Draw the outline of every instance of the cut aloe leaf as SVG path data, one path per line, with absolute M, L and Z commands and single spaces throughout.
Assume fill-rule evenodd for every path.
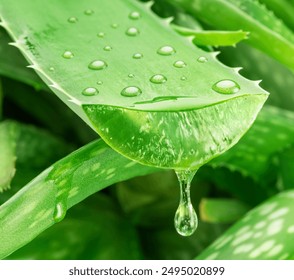
M 294 231 L 293 215 L 294 211 L 294 191 L 287 191 L 279 194 L 264 203 L 251 211 L 247 214 L 237 223 L 233 226 L 197 257 L 197 259 L 275 259 L 293 259 L 294 253 L 294 245 L 293 241 Z
M 20 49 L 40 76 L 59 97 L 87 123 L 98 132 L 111 147 L 125 156 L 144 164 L 148 165 L 179 169 L 196 168 L 225 151 L 235 144 L 250 126 L 268 96 L 256 83 L 248 81 L 238 74 L 238 70 L 225 67 L 216 60 L 216 54 L 209 54 L 195 47 L 191 41 L 177 34 L 169 25 L 168 21 L 160 19 L 150 11 L 149 4 L 144 5 L 133 1 L 88 1 L 86 7 L 80 2 L 54 0 L 50 2 L 26 0 L 19 3 L 3 0 L 0 5 L 0 13 L 3 25 L 15 41 L 13 45 Z

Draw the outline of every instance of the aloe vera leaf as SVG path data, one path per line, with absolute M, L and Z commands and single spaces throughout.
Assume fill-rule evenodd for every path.
M 223 30 L 242 29 L 250 32 L 250 37 L 246 42 L 259 49 L 276 59 L 294 71 L 294 59 L 293 55 L 294 49 L 294 35 L 285 25 L 281 20 L 275 17 L 273 13 L 267 10 L 264 5 L 252 0 L 248 1 L 220 0 L 177 0 L 173 2 L 180 6 L 196 17 L 214 28 Z
M 264 175 L 270 164 L 273 156 L 279 153 L 294 144 L 294 129 L 293 125 L 294 117 L 294 112 L 289 111 L 270 106 L 265 106 L 259 115 L 255 123 L 245 136 L 241 139 L 239 143 L 229 151 L 214 160 L 211 165 L 216 167 L 223 166 L 229 167 L 232 170 L 236 170 L 247 176 L 250 176 L 256 180 L 260 180 Z
M 240 43 L 234 48 L 232 47 L 222 48 L 221 53 L 218 58 L 227 65 L 231 67 L 235 67 L 239 66 L 244 68 L 239 72 L 248 79 L 257 80 L 262 78 L 260 85 L 265 89 L 271 93 L 266 104 L 275 106 L 294 111 L 294 95 L 288 90 L 294 87 L 294 73 L 282 64 L 263 53 L 259 50 L 251 47 L 244 43 Z M 274 75 L 272 70 L 272 69 L 274 69 Z
M 279 173 L 280 181 L 282 189 L 293 189 L 294 187 L 294 146 L 293 146 L 279 154 Z
M 172 27 L 180 34 L 186 36 L 195 36 L 195 39 L 193 40 L 196 45 L 205 46 L 234 46 L 238 43 L 243 40 L 248 39 L 248 32 L 245 32 L 241 30 L 235 31 L 201 31 L 179 26 L 173 24 Z
M 289 259 L 293 256 L 294 250 L 293 238 L 294 230 L 293 218 L 294 208 L 293 199 L 294 201 L 294 190 L 280 193 L 254 209 L 247 214 L 238 222 L 234 225 L 211 245 L 198 256 L 197 259 L 284 259 Z
M 237 70 L 225 67 L 215 59 L 215 54 L 209 54 L 197 48 L 188 40 L 179 35 L 169 27 L 168 23 L 155 16 L 148 7 L 133 1 L 100 1 L 99 5 L 95 0 L 88 1 L 87 6 L 95 12 L 90 15 L 83 14 L 85 9 L 81 2 L 59 1 L 48 2 L 44 9 L 44 2 L 34 0 L 34 9 L 29 9 L 33 0 L 26 0 L 16 5 L 12 1 L 4 0 L 0 6 L 0 13 L 3 25 L 15 41 L 15 46 L 19 48 L 30 62 L 32 66 L 57 95 L 101 135 L 100 136 L 114 149 L 127 157 L 148 165 L 179 169 L 196 168 L 233 146 L 250 126 L 267 97 L 267 93 L 259 88 L 257 84 L 249 81 L 238 75 Z M 234 81 L 231 91 L 239 91 L 234 94 L 221 94 L 212 89 L 217 82 L 224 79 Z M 107 62 L 108 67 L 95 71 L 87 68 L 95 59 Z M 163 74 L 168 81 L 160 85 L 149 81 L 154 74 Z M 139 96 L 127 97 L 120 94 L 128 86 L 132 86 L 130 95 L 136 95 L 136 86 L 143 92 Z M 170 45 L 175 51 L 170 50 L 172 55 L 160 55 L 156 52 L 162 47 Z M 126 30 L 131 27 L 137 27 L 140 33 L 135 36 L 126 36 Z M 86 96 L 81 93 L 90 87 L 93 94 L 96 87 L 100 94 L 92 96 Z M 133 10 L 141 13 L 141 18 L 135 20 L 127 17 Z M 172 67 L 176 60 L 183 60 L 188 66 L 183 68 Z M 73 57 L 68 59 L 62 57 L 65 51 L 72 52 Z M 201 56 L 207 57 L 208 61 L 202 64 L 196 60 Z M 143 53 L 143 59 L 131 58 L 136 53 Z M 74 23 L 67 22 L 70 17 L 75 17 L 79 20 Z M 112 47 L 112 51 L 106 51 L 102 48 L 108 45 Z M 104 38 L 96 37 L 99 32 L 105 32 Z M 97 85 L 97 81 L 102 81 L 104 85 Z M 70 52 L 64 55 L 70 58 Z M 127 77 L 132 73 L 134 78 Z
M 114 200 L 107 196 L 100 193 L 85 200 L 77 205 L 69 211 L 66 219 L 45 231 L 30 243 L 18 250 L 8 257 L 8 259 L 21 259 L 48 260 L 61 259 L 65 260 L 69 259 L 73 260 L 92 259 L 142 259 L 142 255 L 136 230 L 120 212 Z
M 0 26 L 0 75 L 14 79 L 30 85 L 36 88 L 41 89 L 49 89 L 33 70 L 26 67 L 28 64 L 21 54 L 17 50 L 8 45 L 11 41 L 7 33 Z
M 143 175 L 157 171 L 157 169 L 137 164 L 129 160 L 110 149 L 103 141 L 100 140 L 89 144 L 69 155 L 47 169 L 23 188 L 14 196 L 0 207 L 0 234 L 1 238 L 0 249 L 0 258 L 4 258 L 16 250 L 29 242 L 46 229 L 62 219 L 68 209 L 92 194 L 116 182 L 122 181 L 133 177 Z
M 16 139 L 16 135 L 18 135 L 18 132 L 14 124 L 7 122 L 2 122 L 0 125 L 0 181 L 0 192 L 9 189 L 11 181 L 15 173 L 15 163 L 16 159 L 15 154 Z
M 199 207 L 201 220 L 205 222 L 212 223 L 231 223 L 236 221 L 244 215 L 250 208 L 245 204 L 235 199 L 219 198 L 206 198 L 202 199 Z
M 293 17 L 294 11 L 293 1 L 291 0 L 258 0 L 262 3 L 263 3 L 270 9 L 280 18 L 292 29 L 294 30 L 294 21 Z

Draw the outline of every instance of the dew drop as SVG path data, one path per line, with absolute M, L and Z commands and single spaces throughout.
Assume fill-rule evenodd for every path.
M 164 75 L 160 74 L 155 74 L 157 75 L 153 75 L 150 79 L 151 82 L 157 84 L 162 84 L 166 82 L 167 80 L 167 79 Z
M 87 15 L 91 15 L 95 12 L 93 10 L 89 9 L 88 9 L 84 11 L 84 14 Z
M 208 59 L 206 57 L 202 56 L 201 56 L 196 60 L 200 63 L 204 63 L 208 61 Z
M 240 87 L 235 81 L 231 80 L 220 80 L 212 86 L 212 89 L 217 92 L 223 94 L 233 94 L 239 92 L 240 88 Z
M 180 200 L 178 208 L 175 215 L 174 222 L 175 227 L 178 233 L 183 236 L 189 236 L 193 234 L 197 228 L 198 224 L 198 219 L 195 211 L 192 205 L 190 195 L 190 188 L 191 182 L 196 172 L 197 171 L 192 171 L 186 170 L 188 171 L 176 171 L 177 176 L 180 184 Z
M 133 56 L 134 59 L 139 59 L 143 58 L 143 55 L 140 53 L 135 53 Z
M 103 48 L 105 51 L 111 51 L 112 49 L 112 47 L 108 45 Z
M 104 38 L 105 34 L 104 32 L 100 32 L 96 35 L 99 36 L 97 37 Z
M 187 77 L 186 76 L 182 76 L 181 79 L 182 81 L 186 81 L 187 79 Z
M 157 51 L 157 53 L 161 55 L 168 56 L 174 54 L 176 52 L 174 48 L 170 46 L 164 46 L 160 48 Z
M 85 88 L 82 92 L 83 95 L 86 96 L 93 96 L 97 94 L 98 94 L 98 90 L 96 88 L 92 87 L 87 87 L 89 88 Z
M 60 201 L 56 203 L 53 215 L 53 219 L 55 223 L 57 223 L 64 219 L 65 215 L 66 215 L 67 207 L 66 203 L 63 202 L 65 201 Z
M 74 54 L 70 51 L 65 51 L 62 56 L 64 57 L 62 58 L 70 59 L 74 57 Z
M 129 16 L 130 19 L 135 20 L 139 19 L 141 16 L 141 14 L 139 12 L 135 11 L 134 11 L 130 13 Z
M 89 69 L 94 70 L 101 70 L 107 67 L 107 63 L 101 60 L 95 60 L 91 62 L 88 66 Z
M 180 61 L 176 61 L 173 65 L 174 67 L 179 68 L 183 68 L 187 66 L 187 65 L 184 61 L 178 60 Z
M 139 31 L 136 27 L 131 27 L 127 29 L 125 33 L 129 36 L 135 37 L 135 36 L 139 35 L 140 32 Z
M 133 74 L 129 74 L 128 77 L 130 78 L 134 78 L 136 76 Z
M 69 17 L 68 20 L 69 23 L 74 23 L 78 22 L 78 19 L 75 17 Z
M 112 25 L 111 23 L 111 27 L 115 29 L 118 28 L 118 24 L 117 23 L 113 23 Z
M 142 93 L 141 89 L 135 86 L 130 86 L 125 88 L 121 91 L 121 95 L 127 97 L 135 97 L 141 94 Z
M 98 85 L 102 85 L 104 83 L 102 81 L 98 81 L 97 83 Z
M 54 72 L 55 70 L 55 68 L 54 67 L 50 67 L 49 70 L 49 71 Z

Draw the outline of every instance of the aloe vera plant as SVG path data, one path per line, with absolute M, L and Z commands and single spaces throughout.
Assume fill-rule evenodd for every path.
M 260 22 L 259 26 L 253 28 L 244 18 L 242 31 L 207 31 L 197 24 L 197 19 L 215 26 L 218 19 L 212 20 L 213 13 L 197 9 L 214 2 L 190 1 L 173 1 L 171 5 L 176 25 L 170 25 L 171 19 L 162 19 L 151 10 L 151 4 L 128 0 L 100 1 L 89 0 L 84 3 L 76 1 L 53 1 L 45 4 L 41 1 L 26 0 L 19 3 L 3 0 L 0 5 L 1 24 L 11 37 L 13 46 L 0 48 L 0 55 L 4 57 L 8 48 L 18 74 L 15 78 L 8 58 L 1 60 L 1 75 L 41 89 L 48 93 L 27 94 L 34 104 L 42 106 L 42 98 L 48 98 L 48 102 L 58 109 L 58 121 L 71 130 L 87 143 L 92 136 L 79 136 L 89 125 L 102 139 L 75 152 L 49 167 L 38 176 L 30 174 L 27 180 L 21 180 L 22 160 L 29 163 L 30 157 L 18 157 L 18 146 L 22 145 L 21 136 L 14 135 L 13 125 L 1 124 L 0 137 L 3 160 L 0 164 L 5 171 L 0 174 L 0 187 L 4 190 L 10 186 L 12 191 L 19 180 L 26 186 L 0 206 L 1 235 L 0 256 L 5 257 L 32 240 L 46 229 L 64 218 L 67 210 L 93 193 L 132 177 L 158 172 L 159 168 L 176 170 L 181 186 L 181 199 L 175 218 L 175 226 L 181 235 L 190 235 L 195 231 L 198 221 L 192 205 L 189 190 L 193 176 L 200 167 L 211 161 L 210 166 L 199 170 L 197 187 L 201 190 L 204 180 L 209 188 L 222 186 L 220 175 L 213 183 L 210 174 L 223 167 L 231 173 L 239 172 L 255 182 L 261 201 L 276 192 L 274 186 L 267 192 L 261 178 L 273 166 L 272 156 L 281 153 L 281 160 L 287 169 L 289 160 L 282 157 L 282 152 L 292 144 L 292 113 L 272 107 L 265 108 L 245 137 L 240 140 L 253 123 L 268 96 L 268 92 L 259 87 L 259 81 L 250 81 L 239 74 L 240 68 L 229 68 L 217 60 L 217 53 L 210 47 L 234 45 L 243 40 L 276 58 L 293 70 L 291 59 L 287 58 L 292 50 L 292 32 L 283 26 L 264 33 L 262 27 L 280 26 L 280 22 L 273 14 L 266 23 L 261 16 L 269 12 L 252 1 L 239 8 L 241 12 L 250 11 L 253 19 Z M 232 223 L 253 206 L 239 193 L 242 189 L 234 188 L 229 184 L 229 188 L 242 201 L 223 199 L 220 204 L 206 204 L 197 197 L 203 221 L 213 223 Z M 163 213 L 174 213 L 170 206 L 157 205 L 158 195 L 169 191 L 169 187 L 162 193 L 159 179 L 158 191 L 142 192 L 133 204 L 131 192 L 125 197 L 121 197 L 122 192 L 113 191 L 108 196 L 109 201 L 114 197 L 122 206 L 122 211 L 129 211 L 123 204 L 132 205 L 130 215 L 139 215 L 143 221 L 147 212 L 141 209 L 162 209 Z M 17 92 L 8 92 L 11 86 L 8 79 L 4 78 L 4 106 L 7 100 L 38 118 L 54 133 L 64 134 L 62 129 L 56 131 L 49 119 L 57 117 L 47 104 L 49 117 L 21 102 Z M 213 209 L 219 207 L 239 207 L 239 214 L 229 217 L 227 213 L 219 211 L 215 218 L 209 208 Z M 185 22 L 189 17 L 179 19 L 178 6 L 199 8 L 190 10 L 198 16 Z M 86 124 L 76 120 L 50 95 L 51 90 Z M 232 1 L 214 1 L 218 6 L 227 8 L 231 17 L 235 17 Z M 262 139 L 276 135 L 269 144 L 260 140 L 256 149 L 252 145 L 252 139 Z M 275 47 L 272 51 L 258 39 L 259 34 L 263 40 L 272 40 Z M 33 244 L 36 240 L 17 256 L 23 258 L 28 252 L 36 250 Z M 234 28 L 233 21 L 229 21 L 214 28 L 221 29 Z M 24 69 L 25 62 L 19 57 L 18 50 L 25 56 L 30 69 Z M 288 186 L 292 179 L 283 174 L 282 182 Z M 70 218 L 59 224 L 70 230 Z M 134 235 L 134 253 L 139 247 L 139 240 Z M 130 254 L 129 259 L 144 255 L 144 245 L 143 252 Z M 164 11 L 165 2 L 158 2 L 158 11 Z M 44 233 L 53 238 L 57 236 L 53 229 Z M 205 236 L 207 227 L 203 226 L 199 234 Z M 81 258 L 85 251 L 81 249 L 75 258 Z M 103 258 L 103 254 L 93 253 L 93 258 Z M 2 35 L 0 41 L 7 42 L 7 35 Z M 254 160 L 255 153 L 260 153 L 260 160 Z M 44 162 L 52 165 L 52 160 L 48 157 Z M 214 240 L 207 238 L 204 242 L 208 245 Z M 41 81 L 33 74 L 33 70 L 41 77 Z M 68 145 L 67 153 L 75 147 Z M 273 178 L 281 175 L 277 172 L 272 174 Z M 207 52 L 196 46 L 212 50 Z M 37 156 L 38 150 L 33 150 L 32 154 Z M 85 241 L 78 246 L 88 246 Z M 129 225 L 131 233 L 136 229 Z M 48 257 L 36 254 L 36 258 Z M 23 210 L 17 219 L 19 209 Z M 122 254 L 119 258 L 129 257 Z M 59 258 L 68 258 L 68 254 Z M 119 214 L 116 219 L 123 219 Z

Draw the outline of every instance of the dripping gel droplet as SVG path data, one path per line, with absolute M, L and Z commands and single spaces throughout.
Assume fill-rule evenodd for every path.
M 223 94 L 233 94 L 239 92 L 240 88 L 239 84 L 232 80 L 220 80 L 212 86 L 212 89 L 217 92 Z
M 189 236 L 193 234 L 196 230 L 198 225 L 198 219 L 195 211 L 192 205 L 190 195 L 190 188 L 191 182 L 196 172 L 197 171 L 192 171 L 186 170 L 188 171 L 176 171 L 177 176 L 180 184 L 180 202 L 177 210 L 175 215 L 174 222 L 175 227 L 178 233 L 183 236 Z
M 135 86 L 130 86 L 125 88 L 121 91 L 121 95 L 125 97 L 135 97 L 141 94 L 142 93 L 141 89 Z
M 164 46 L 160 48 L 157 51 L 157 53 L 161 55 L 168 56 L 174 54 L 176 52 L 174 48 L 170 46 Z

